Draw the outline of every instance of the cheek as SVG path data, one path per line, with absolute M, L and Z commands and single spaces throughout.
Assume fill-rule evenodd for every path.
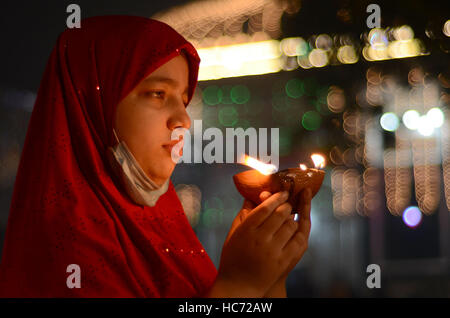
M 161 151 L 165 149 L 160 146 L 168 141 L 167 139 L 170 137 L 166 122 L 165 115 L 154 111 L 152 112 L 144 112 L 136 113 L 132 121 L 132 125 L 129 125 L 126 141 L 133 153 L 133 154 L 144 169 L 155 163 L 153 157 L 161 157 Z
M 167 125 L 169 114 L 161 109 L 152 108 L 145 104 L 136 103 L 130 106 L 122 113 L 121 124 L 121 132 L 127 144 L 138 162 L 144 171 L 156 182 L 160 182 L 170 177 L 175 165 L 167 151 L 162 145 L 170 141 L 170 131 Z

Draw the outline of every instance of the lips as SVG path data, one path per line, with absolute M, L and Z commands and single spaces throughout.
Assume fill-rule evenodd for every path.
M 172 154 L 172 150 L 175 145 L 179 144 L 180 148 L 180 150 L 179 155 L 182 156 L 183 151 L 183 147 L 184 143 L 183 139 L 179 139 L 181 140 L 174 140 L 168 143 L 163 145 L 163 149 L 164 148 L 170 153 L 168 154 Z

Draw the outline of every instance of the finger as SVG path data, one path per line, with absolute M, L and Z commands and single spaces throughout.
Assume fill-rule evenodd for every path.
M 282 257 L 290 258 L 294 263 L 298 262 L 305 252 L 307 250 L 308 246 L 308 241 L 307 239 L 301 231 L 297 231 L 290 239 L 285 246 L 281 249 Z
M 245 199 L 242 207 L 242 210 L 253 210 L 255 207 L 256 206 L 252 201 Z
M 261 225 L 273 212 L 276 208 L 282 204 L 288 199 L 289 195 L 290 194 L 286 191 L 282 192 L 278 192 L 272 195 L 267 199 L 251 211 L 247 217 L 246 222 L 249 222 L 255 228 Z
M 277 232 L 286 220 L 290 220 L 291 210 L 292 212 L 292 207 L 287 201 L 281 205 L 275 209 L 275 210 L 258 228 L 262 235 L 268 235 L 272 236 Z
M 299 224 L 299 228 L 298 230 L 303 233 L 304 237 L 308 240 L 311 228 L 311 221 L 310 217 L 311 211 L 311 204 L 312 194 L 311 189 L 307 188 L 302 194 L 303 198 L 303 206 L 298 208 L 303 212 L 300 213 Z
M 243 206 L 239 214 L 239 219 L 242 223 L 244 220 L 248 215 L 255 207 L 255 204 L 249 200 L 245 199 L 243 205 Z
M 279 245 L 280 249 L 281 249 L 289 242 L 293 235 L 295 235 L 299 226 L 297 222 L 293 220 L 289 217 L 287 217 L 287 218 L 280 228 L 279 228 L 273 236 L 274 241 Z
M 261 201 L 262 202 L 263 202 L 267 199 L 272 195 L 272 193 L 268 191 L 265 191 L 261 192 L 259 197 Z

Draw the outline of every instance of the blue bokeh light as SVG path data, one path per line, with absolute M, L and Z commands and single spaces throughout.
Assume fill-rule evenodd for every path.
M 403 220 L 405 224 L 409 227 L 413 228 L 418 226 L 420 223 L 422 219 L 422 214 L 420 210 L 417 206 L 411 206 L 407 208 L 406 208 L 403 213 Z

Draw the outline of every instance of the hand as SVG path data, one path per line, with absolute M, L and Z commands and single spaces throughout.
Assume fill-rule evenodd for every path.
M 303 231 L 306 238 L 306 246 L 307 248 L 311 226 L 310 216 L 311 204 L 311 189 L 305 189 L 302 193 L 302 200 L 299 200 L 299 204 L 297 209 L 295 210 L 300 216 L 299 223 L 301 223 L 297 231 Z M 266 298 L 272 297 L 277 298 L 283 298 L 287 297 L 286 288 L 286 282 L 289 272 L 294 268 L 297 263 L 294 259 L 292 263 L 288 268 L 286 273 L 280 276 L 280 277 L 275 283 L 267 292 L 263 297 Z M 266 191 L 265 191 L 260 194 L 261 201 L 263 201 L 270 197 L 271 193 Z M 302 254 L 300 257 L 304 256 Z
M 256 207 L 249 201 L 244 201 L 243 207 L 233 222 L 232 227 L 225 241 L 221 257 L 217 280 L 222 287 L 227 285 L 226 289 L 235 291 L 234 296 L 247 294 L 253 297 L 262 297 L 267 291 L 285 272 L 289 272 L 292 263 L 296 264 L 298 256 L 303 254 L 303 239 L 297 230 L 299 224 L 291 218 L 292 207 L 286 201 L 289 194 L 280 192 L 272 195 Z

